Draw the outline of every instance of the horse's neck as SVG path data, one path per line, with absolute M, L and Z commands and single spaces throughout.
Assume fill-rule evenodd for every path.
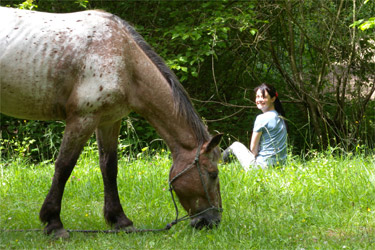
M 144 117 L 156 130 L 162 138 L 163 138 L 173 154 L 174 154 L 181 150 L 192 150 L 198 144 L 192 128 L 190 128 L 186 120 L 178 114 L 178 112 L 175 107 L 174 101 L 171 97 L 172 95 L 170 90 L 162 88 L 148 88 L 150 86 L 141 86 L 149 89 L 145 90 L 142 90 L 142 96 L 138 101 L 143 103 L 139 106 L 133 107 L 135 111 Z M 137 83 L 137 88 L 141 87 Z
M 173 97 L 173 93 L 171 87 L 162 74 L 154 64 L 136 44 L 132 44 L 133 48 L 131 49 L 132 57 L 131 65 L 133 73 L 130 87 L 132 93 L 129 97 L 130 105 L 133 110 L 141 115 L 154 127 L 161 137 L 165 140 L 173 155 L 182 150 L 193 150 L 197 145 L 197 139 L 193 129 L 189 125 L 186 118 L 182 117 L 179 113 Z

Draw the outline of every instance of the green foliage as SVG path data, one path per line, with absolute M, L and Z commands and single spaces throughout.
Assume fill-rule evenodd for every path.
M 134 249 L 314 249 L 373 249 L 375 245 L 374 237 L 375 229 L 375 156 L 373 151 L 370 156 L 337 154 L 342 149 L 332 148 L 324 152 L 312 151 L 303 157 L 291 156 L 289 162 L 284 167 L 244 172 L 238 164 L 219 165 L 222 199 L 224 211 L 220 226 L 212 230 L 195 230 L 190 227 L 188 222 L 180 222 L 167 232 L 135 234 L 94 234 L 72 233 L 69 240 L 54 240 L 40 232 L 10 232 L 0 231 L 0 249 L 11 249 Z M 137 228 L 162 228 L 175 218 L 174 209 L 168 190 L 168 173 L 172 163 L 168 153 L 159 151 L 151 154 L 146 150 L 136 159 L 120 158 L 118 180 L 120 198 L 126 213 Z M 0 166 L 0 230 L 44 228 L 38 220 L 39 210 L 51 184 L 54 168 L 52 163 L 29 164 L 27 159 L 21 157 L 10 161 L 2 162 Z M 103 196 L 103 187 L 97 154 L 91 145 L 85 149 L 66 186 L 61 215 L 65 227 L 71 229 L 91 229 L 104 230 L 108 229 L 102 216 Z M 181 217 L 185 214 L 181 209 Z
M 1 127 L 0 146 L 0 155 L 4 160 L 16 157 L 23 157 L 27 158 L 32 162 L 49 162 L 56 158 L 61 144 L 65 123 L 61 122 L 49 122 L 22 120 L 12 118 L 0 114 Z M 144 147 L 149 147 L 151 152 L 158 148 L 167 148 L 165 144 L 157 135 L 154 129 L 141 117 L 133 113 L 131 116 L 123 120 L 119 140 L 118 152 L 120 157 L 132 157 L 141 152 Z M 89 147 L 97 148 L 95 136 L 92 136 L 88 143 Z
M 79 4 L 79 6 L 85 9 L 89 8 L 88 7 L 89 1 L 87 0 L 78 0 L 74 2 L 77 4 Z
M 20 156 L 28 158 L 32 161 L 43 161 L 48 160 L 56 156 L 61 143 L 62 135 L 65 125 L 63 122 L 46 122 L 22 120 L 16 119 L 0 114 L 1 127 L 0 146 L 0 153 L 5 159 Z
M 349 27 L 358 27 L 360 30 L 365 31 L 365 30 L 375 28 L 375 17 L 372 17 L 367 20 L 361 19 L 357 21 L 356 21 Z
M 256 28 L 250 28 L 254 26 L 254 15 L 252 9 L 255 6 L 250 6 L 238 16 L 239 11 L 233 7 L 226 1 L 216 1 L 212 2 L 204 2 L 197 8 L 197 3 L 192 3 L 185 6 L 187 12 L 182 12 L 177 8 L 169 7 L 170 19 L 183 20 L 172 26 L 168 29 L 163 28 L 159 29 L 163 39 L 168 39 L 170 42 L 168 48 L 174 48 L 172 54 L 165 54 L 165 58 L 169 58 L 166 63 L 173 69 L 191 74 L 194 77 L 198 77 L 199 71 L 202 64 L 207 60 L 211 61 L 211 57 L 218 61 L 218 54 L 222 51 L 228 50 L 231 44 L 229 40 L 230 32 L 234 27 L 242 32 L 250 29 L 253 36 L 256 32 Z M 182 73 L 180 78 L 181 82 L 185 82 L 189 77 Z M 173 24 L 173 20 L 167 22 Z M 246 4 L 237 4 L 241 6 Z
M 357 28 L 363 31 L 370 30 L 375 28 L 375 17 L 370 17 L 366 20 L 367 19 L 362 19 L 355 21 L 352 25 L 351 23 L 350 27 L 359 27 Z M 373 4 L 372 5 L 372 8 L 375 4 L 375 1 L 373 0 L 372 0 L 370 4 L 369 5 Z M 365 5 L 369 3 L 369 0 L 365 0 L 364 2 L 364 6 Z
M 38 6 L 33 3 L 35 1 L 33 0 L 27 0 L 22 3 L 18 5 L 19 9 L 23 9 L 32 10 L 38 7 Z
M 248 145 L 255 116 L 259 113 L 253 102 L 252 89 L 264 81 L 276 86 L 284 106 L 289 124 L 289 140 L 295 153 L 338 146 L 355 153 L 357 145 L 365 145 L 369 148 L 375 147 L 375 100 L 368 97 L 373 85 L 374 52 L 373 33 L 374 1 L 356 1 L 356 10 L 353 1 L 158 1 L 101 1 L 79 0 L 66 1 L 52 0 L 1 0 L 0 5 L 58 13 L 78 11 L 88 9 L 101 9 L 117 15 L 134 25 L 136 29 L 174 71 L 194 100 L 195 106 L 212 133 L 222 132 L 227 135 L 222 145 L 227 145 L 235 139 Z M 1 149 L 3 158 L 27 154 L 33 161 L 43 161 L 56 157 L 65 124 L 29 121 L 25 122 L 2 116 L 1 123 L 2 136 Z M 121 132 L 119 149 L 122 155 L 140 153 L 142 148 L 149 146 L 151 150 L 159 146 L 165 147 L 154 130 L 144 119 L 136 115 L 124 121 Z M 345 81 L 347 73 L 353 74 L 355 81 Z M 351 24 L 364 32 L 348 28 Z M 293 70 L 292 62 L 298 66 Z M 291 84 L 299 81 L 299 85 Z

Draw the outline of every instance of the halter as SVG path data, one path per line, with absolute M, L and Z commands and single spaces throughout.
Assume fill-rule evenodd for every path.
M 176 219 L 170 223 L 166 225 L 166 229 L 169 229 L 174 225 L 181 221 L 194 218 L 210 210 L 215 210 L 222 213 L 223 209 L 222 208 L 214 206 L 209 196 L 207 188 L 205 184 L 199 162 L 200 152 L 202 147 L 201 143 L 198 147 L 195 158 L 193 163 L 172 178 L 169 182 L 169 189 L 173 203 L 175 207 L 176 215 Z M 199 176 L 207 198 L 210 207 L 202 211 L 190 216 L 186 215 L 180 218 L 178 218 L 179 214 L 178 208 L 174 198 L 173 189 L 172 183 L 178 178 L 194 167 L 195 166 L 196 166 L 198 170 Z M 173 168 L 173 165 L 170 171 L 171 172 Z

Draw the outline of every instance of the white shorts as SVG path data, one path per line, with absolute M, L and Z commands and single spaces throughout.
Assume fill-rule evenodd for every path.
M 251 152 L 246 146 L 239 142 L 235 142 L 230 146 L 223 152 L 223 156 L 224 160 L 225 161 L 229 154 L 234 154 L 237 159 L 240 163 L 246 172 L 247 171 L 251 169 L 258 169 L 259 167 L 263 169 L 267 168 L 266 164 L 261 162 L 257 162 L 254 156 Z

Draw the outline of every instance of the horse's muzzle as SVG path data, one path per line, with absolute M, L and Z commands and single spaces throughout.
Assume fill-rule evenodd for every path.
M 221 218 L 221 213 L 216 211 L 215 212 L 205 213 L 192 219 L 190 225 L 195 228 L 197 229 L 201 229 L 206 228 L 211 229 L 218 226 L 220 224 Z

